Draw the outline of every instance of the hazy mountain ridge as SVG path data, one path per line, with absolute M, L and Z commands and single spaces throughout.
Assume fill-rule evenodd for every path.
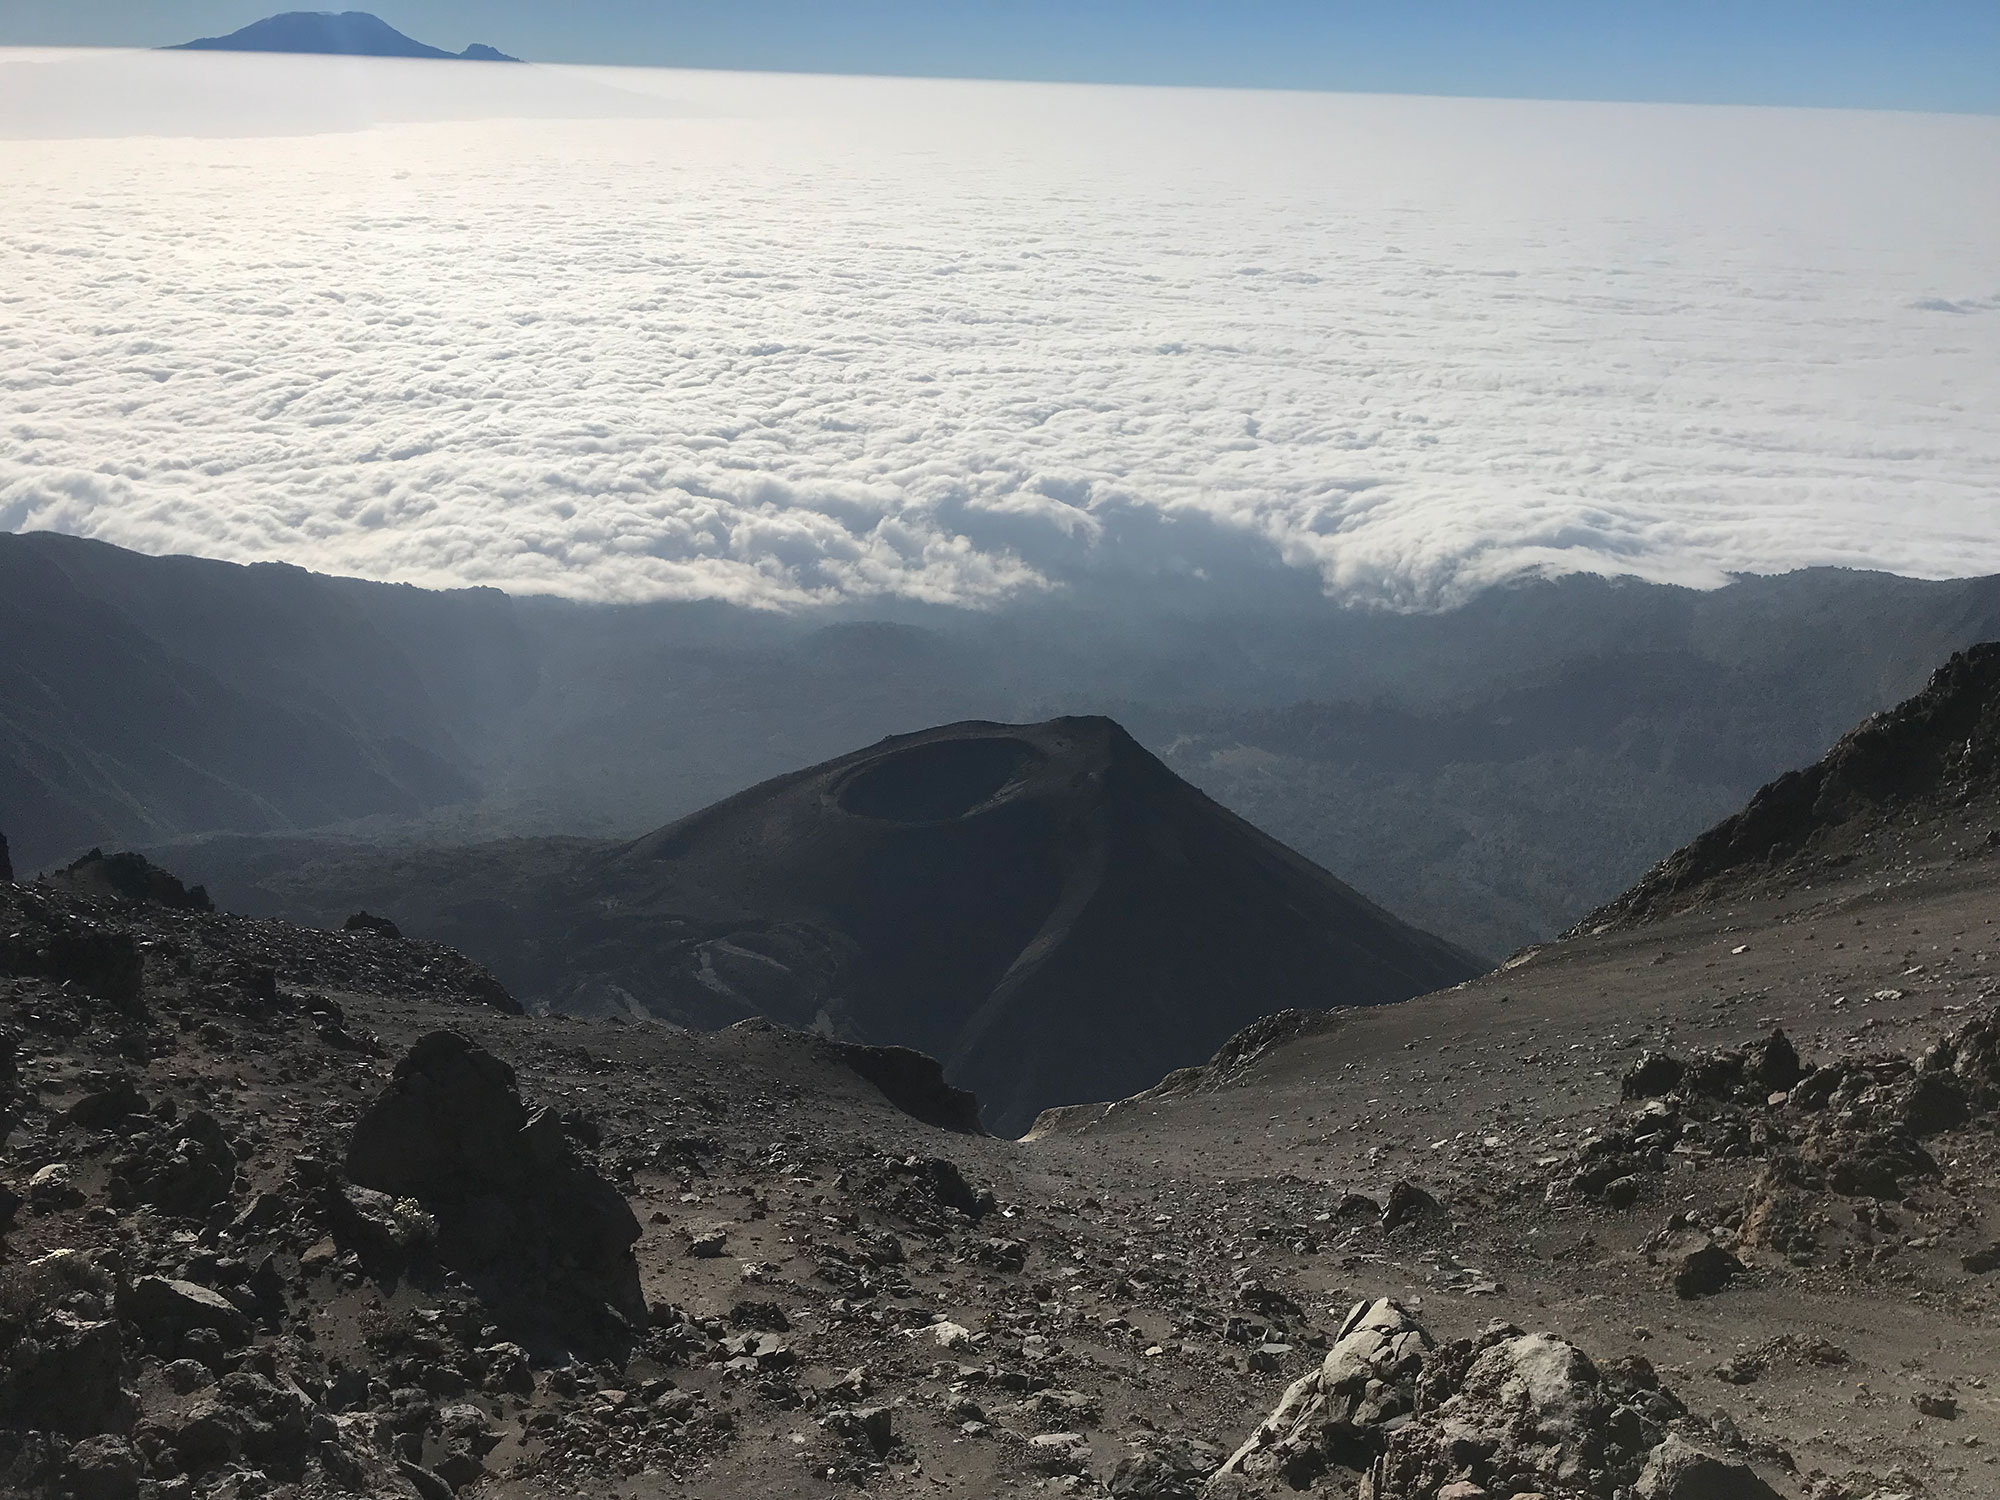
M 1262 612 L 1190 590 L 1165 607 L 1113 591 L 1091 603 L 1065 596 L 985 614 L 909 606 L 884 620 L 850 609 L 793 617 L 708 602 L 607 608 L 481 591 L 438 592 L 182 558 L 150 558 L 66 536 L 0 536 L 6 608 L 29 647 L 0 699 L 12 770 L 0 780 L 0 822 L 26 871 L 66 862 L 94 844 L 164 844 L 215 831 L 320 833 L 391 846 L 530 836 L 633 837 L 762 780 L 931 723 L 1109 712 L 1183 777 L 1418 925 L 1493 956 L 1562 931 L 1789 766 L 1811 762 L 1856 720 L 1909 694 L 1950 651 L 2000 633 L 2000 582 L 1929 582 L 1828 570 L 1742 581 L 1712 593 L 1582 577 L 1494 590 L 1448 615 L 1392 615 L 1334 607 L 1305 586 L 1274 589 Z M 120 747 L 122 697 L 172 680 L 199 686 L 200 713 L 146 710 L 144 744 Z M 231 773 L 236 744 L 267 733 L 298 749 Z M 242 887 L 226 870 L 202 870 L 219 893 Z M 85 658 L 102 664 L 85 679 L 55 669 Z M 206 736 L 221 723 L 244 728 L 217 748 Z
M 276 564 L 249 568 L 186 558 L 152 559 L 71 538 L 0 536 L 0 624 L 11 646 L 0 658 L 0 811 L 23 864 L 47 865 L 91 844 L 162 839 L 213 828 L 261 830 L 309 827 L 375 814 L 405 816 L 477 794 L 470 702 L 490 685 L 468 653 L 453 652 L 455 629 L 467 644 L 505 642 L 507 622 L 488 618 L 480 600 L 327 580 Z
M 223 51 L 324 54 L 417 59 L 520 62 L 482 43 L 473 43 L 457 54 L 416 41 L 367 12 L 299 12 L 280 13 L 221 36 L 201 38 L 162 50 Z

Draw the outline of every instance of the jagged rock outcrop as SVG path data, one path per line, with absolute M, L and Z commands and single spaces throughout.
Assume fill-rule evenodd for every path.
M 186 886 L 181 880 L 136 852 L 126 851 L 109 855 L 94 847 L 87 854 L 43 879 L 47 884 L 91 898 L 150 902 L 173 909 L 197 912 L 213 911 L 213 903 L 202 885 Z
M 1365 1470 L 1380 1452 L 1388 1421 L 1408 1415 L 1415 1406 L 1417 1380 L 1434 1340 L 1398 1301 L 1387 1298 L 1356 1304 L 1319 1368 L 1290 1385 L 1274 1410 L 1222 1467 L 1221 1473 L 1277 1477 L 1296 1489 L 1306 1488 L 1329 1469 Z
M 833 1052 L 856 1073 L 877 1087 L 890 1102 L 909 1116 L 939 1128 L 965 1134 L 984 1134 L 977 1097 L 971 1091 L 955 1088 L 945 1078 L 941 1064 L 934 1058 L 907 1048 L 830 1042 Z
M 1300 1037 L 1338 1025 L 1337 1014 L 1293 1008 L 1266 1015 L 1229 1037 L 1205 1064 L 1176 1069 L 1151 1088 L 1132 1096 L 1130 1102 L 1187 1095 L 1225 1087 L 1239 1080 L 1267 1053 Z
M 351 1183 L 395 1200 L 412 1200 L 435 1220 L 437 1259 L 502 1300 L 587 1330 L 608 1309 L 636 1324 L 646 1316 L 631 1249 L 641 1230 L 626 1201 L 574 1147 L 556 1110 L 530 1111 L 520 1096 L 512 1068 L 455 1032 L 439 1031 L 421 1038 L 397 1065 L 387 1088 L 355 1125 L 345 1165 Z
M 1496 1323 L 1478 1337 L 1438 1345 L 1402 1304 L 1386 1298 L 1354 1307 L 1320 1367 L 1290 1386 L 1271 1415 L 1208 1481 L 1205 1493 L 1219 1497 L 1239 1493 L 1242 1481 L 1278 1481 L 1294 1489 L 1314 1488 L 1358 1471 L 1360 1500 L 1492 1500 L 1529 1493 L 1586 1500 L 1622 1500 L 1634 1493 L 1655 1500 L 1778 1500 L 1749 1465 L 1708 1440 L 1681 1402 L 1661 1387 L 1650 1366 L 1636 1357 L 1602 1368 L 1567 1339 Z
M 1660 862 L 1632 889 L 1584 918 L 1572 932 L 1580 934 L 1627 926 L 1687 908 L 1764 878 L 1799 879 L 1817 863 L 1845 863 L 1856 843 L 1896 813 L 1956 806 L 2000 787 L 2000 642 L 1987 642 L 1953 654 L 1917 694 L 1846 733 L 1818 763 L 1781 776 L 1760 789 L 1743 808 Z

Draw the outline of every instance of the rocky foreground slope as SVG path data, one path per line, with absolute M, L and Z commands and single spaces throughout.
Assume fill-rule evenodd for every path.
M 1376 1500 L 1982 1494 L 1994 1317 L 1996 1036 L 1986 955 L 1935 959 L 1892 1000 L 1876 985 L 1856 1022 L 1758 979 L 1786 1034 L 1669 982 L 1592 1004 L 1614 977 L 1749 958 L 1742 928 L 1674 931 L 1667 965 L 1600 939 L 1428 1000 L 1267 1030 L 1175 1086 L 1020 1144 L 916 1119 L 940 1083 L 759 1022 L 716 1033 L 512 1015 L 489 978 L 447 951 L 363 928 L 342 935 L 14 885 L 0 888 L 9 1225 L 0 1285 L 0 1488 L 33 1495 L 615 1494 L 1366 1494 Z M 1951 937 L 1992 887 L 1927 900 Z M 1757 947 L 1799 939 L 1781 917 Z
M 1310 1187 L 1295 1175 L 1251 1209 L 1225 1184 L 1207 1210 L 1184 1220 L 1171 1169 L 1148 1191 L 1110 1183 L 1062 1144 L 1038 1149 L 920 1122 L 937 1076 L 757 1022 L 705 1036 L 655 1026 L 524 1018 L 483 970 L 365 923 L 338 935 L 40 887 L 0 886 L 0 1024 L 5 1024 L 6 1258 L 0 1280 L 0 1481 L 10 1492 L 98 1500 L 149 1495 L 560 1493 L 824 1494 L 879 1489 L 985 1495 L 1026 1488 L 1136 1496 L 1259 1493 L 1270 1484 L 1361 1483 L 1372 1496 L 1476 1496 L 1518 1478 L 1557 1494 L 1687 1496 L 1682 1471 L 1752 1485 L 1741 1436 L 1694 1413 L 1639 1360 L 1601 1368 L 1561 1338 L 1496 1325 L 1462 1336 L 1423 1317 L 1419 1297 L 1339 1306 L 1266 1258 L 1304 1256 L 1378 1282 L 1364 1264 L 1438 1253 L 1461 1233 L 1445 1203 L 1408 1181 L 1381 1197 L 1320 1194 L 1317 1212 L 1278 1210 Z M 1309 1370 L 1262 1428 L 1250 1414 L 1280 1375 Z
M 1997 1235 L 1991 955 L 1965 946 L 1992 907 L 1983 867 L 1885 908 L 1878 892 L 1834 897 L 1857 957 L 1839 999 L 1801 990 L 1798 913 L 1575 943 L 1450 994 L 1254 1036 L 1201 1074 L 1024 1144 L 921 1124 L 832 1045 L 756 1023 L 707 1036 L 654 1025 L 512 1016 L 485 976 L 446 951 L 363 929 L 344 935 L 5 886 L 9 1222 L 0 1306 L 0 1485 L 44 1495 L 681 1493 L 1266 1494 L 1657 1496 L 1984 1494 Z M 1962 951 L 1911 963 L 1899 940 L 1914 922 Z

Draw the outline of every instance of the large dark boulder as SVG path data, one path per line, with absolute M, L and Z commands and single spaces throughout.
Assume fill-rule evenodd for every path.
M 1767 1090 L 1779 1091 L 1788 1090 L 1805 1077 L 1805 1071 L 1795 1047 L 1783 1031 L 1779 1028 L 1752 1050 L 1750 1065 L 1751 1072 L 1757 1083 Z
M 135 1118 L 144 1116 L 149 1106 L 129 1073 L 117 1072 L 86 1078 L 86 1090 L 66 1111 L 70 1122 L 86 1129 L 103 1130 L 113 1129 Z
M 425 1199 L 454 1190 L 460 1176 L 511 1190 L 518 1184 L 524 1163 L 518 1137 L 529 1120 L 512 1067 L 455 1033 L 440 1031 L 423 1036 L 396 1066 L 389 1086 L 357 1124 L 349 1147 L 348 1172 L 354 1182 L 394 1195 Z
M 181 1338 L 196 1329 L 215 1333 L 225 1348 L 239 1347 L 250 1339 L 252 1330 L 249 1318 L 231 1302 L 213 1290 L 195 1283 L 164 1277 L 139 1277 L 117 1301 L 120 1317 L 136 1325 L 157 1348 L 173 1350 Z
M 1691 1443 L 1671 1432 L 1650 1453 L 1634 1488 L 1640 1500 L 1780 1500 L 1779 1496 L 1748 1464 L 1737 1458 Z
M 927 1055 L 904 1047 L 830 1043 L 835 1054 L 862 1078 L 875 1085 L 894 1106 L 916 1119 L 944 1130 L 970 1134 L 984 1134 L 976 1095 L 947 1083 L 940 1062 Z
M 72 1448 L 68 1463 L 69 1487 L 77 1500 L 138 1500 L 143 1470 L 139 1456 L 122 1437 L 107 1434 L 86 1439 Z
M 12 1344 L 0 1373 L 0 1409 L 9 1425 L 44 1428 L 65 1433 L 88 1433 L 103 1429 L 123 1399 L 119 1386 L 122 1350 L 117 1323 L 58 1310 L 46 1314 Z
M 434 1032 L 419 1040 L 397 1066 L 387 1088 L 355 1126 L 346 1170 L 353 1183 L 397 1199 L 414 1199 L 434 1218 L 436 1258 L 518 1312 L 533 1312 L 584 1333 L 608 1309 L 634 1323 L 646 1314 L 632 1248 L 641 1227 L 621 1194 L 577 1151 L 555 1111 L 528 1111 L 510 1066 L 454 1032 Z

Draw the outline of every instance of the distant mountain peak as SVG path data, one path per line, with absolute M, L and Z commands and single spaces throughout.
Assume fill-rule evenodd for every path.
M 482 43 L 473 43 L 458 54 L 415 41 L 371 13 L 358 11 L 336 12 L 296 11 L 271 16 L 223 36 L 198 39 L 163 50 L 208 50 L 511 62 L 521 61 Z

